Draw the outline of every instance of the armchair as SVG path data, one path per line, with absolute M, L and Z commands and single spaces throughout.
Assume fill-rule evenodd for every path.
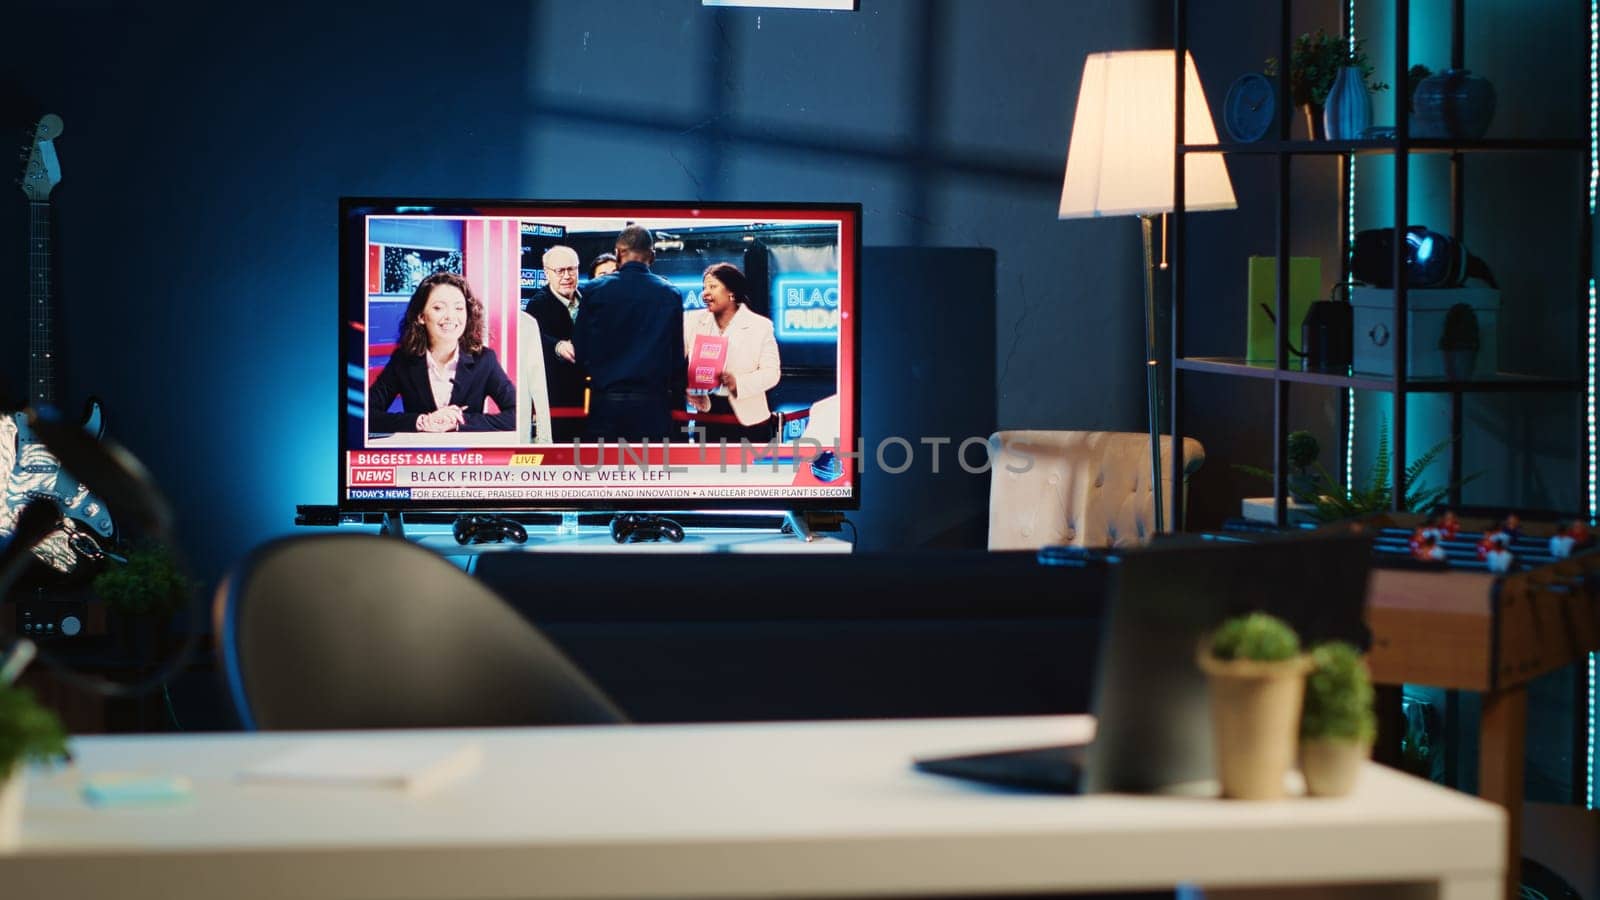
M 1142 433 L 1089 431 L 1019 430 L 997 432 L 990 440 L 999 449 L 991 473 L 988 548 L 994 550 L 1032 549 L 1056 543 L 1087 547 L 1126 546 L 1146 542 L 1152 534 L 1154 504 L 1151 483 L 1149 435 Z M 1204 447 L 1192 437 L 1183 439 L 1184 482 L 1204 464 Z M 1171 463 L 1171 437 L 1161 436 L 1162 469 L 1167 472 Z M 1165 500 L 1167 521 L 1172 522 L 1170 496 Z

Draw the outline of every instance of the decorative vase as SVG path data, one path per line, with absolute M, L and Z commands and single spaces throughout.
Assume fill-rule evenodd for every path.
M 1362 71 L 1357 67 L 1348 66 L 1340 69 L 1329 92 L 1324 108 L 1323 117 L 1326 137 L 1330 140 L 1355 140 L 1372 124 L 1371 102 Z
M 1487 132 L 1495 110 L 1495 93 L 1491 83 L 1465 69 L 1446 69 L 1425 79 L 1418 85 L 1413 98 L 1412 136 L 1422 138 L 1479 139 Z
M 1371 756 L 1371 742 L 1328 738 L 1302 740 L 1300 747 L 1300 767 L 1309 793 L 1315 796 L 1338 797 L 1348 794 L 1353 788 L 1361 770 L 1362 764 Z
M 1478 348 L 1469 349 L 1451 349 L 1443 350 L 1444 360 L 1444 370 L 1447 378 L 1456 381 L 1462 381 L 1470 379 L 1474 372 Z
M 1223 797 L 1246 800 L 1273 800 L 1285 796 L 1285 775 L 1295 760 L 1306 674 L 1310 667 L 1309 658 L 1302 656 L 1283 661 L 1217 660 L 1203 646 L 1198 656 L 1199 665 L 1208 677 L 1208 695 L 1218 771 Z
M 1324 122 L 1323 107 L 1316 104 L 1305 104 L 1300 106 L 1306 122 L 1308 140 L 1319 141 L 1325 139 L 1323 128 Z
M 20 844 L 22 815 L 25 787 L 24 767 L 18 764 L 0 780 L 0 853 L 14 849 Z

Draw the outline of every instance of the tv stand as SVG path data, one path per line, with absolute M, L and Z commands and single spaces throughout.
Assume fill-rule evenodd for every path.
M 424 510 L 411 512 L 409 524 L 400 508 L 351 514 L 341 522 L 338 517 L 300 515 L 296 524 L 378 524 L 376 534 L 415 542 L 449 557 L 467 559 L 492 552 L 560 552 L 583 553 L 639 552 L 849 553 L 854 549 L 852 543 L 828 533 L 838 531 L 841 513 L 785 511 L 775 529 L 773 512 L 727 516 L 690 513 L 678 518 L 685 534 L 681 541 L 671 540 L 616 543 L 602 513 L 586 512 L 587 522 L 580 524 L 577 512 L 505 514 L 525 529 L 526 544 L 514 540 L 459 543 L 454 534 L 454 514 Z
M 815 541 L 816 537 L 804 513 L 791 510 L 785 513 L 783 522 L 782 530 L 791 532 L 799 539 L 804 542 L 810 543 Z
M 804 512 L 791 510 L 785 513 L 780 529 L 781 532 L 790 533 L 803 542 L 812 543 L 818 540 L 817 531 L 838 531 L 843 520 L 843 514 L 836 512 Z

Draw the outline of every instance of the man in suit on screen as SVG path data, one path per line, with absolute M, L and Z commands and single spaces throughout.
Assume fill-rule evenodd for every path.
M 592 284 L 574 324 L 573 342 L 576 362 L 590 374 L 592 394 L 583 437 L 587 440 L 667 441 L 675 434 L 671 411 L 684 406 L 688 366 L 683 347 L 683 314 L 681 293 L 649 269 L 655 258 L 653 237 L 646 228 L 629 224 L 617 237 L 615 251 L 621 265 L 617 271 Z
M 542 259 L 547 285 L 527 300 L 524 309 L 537 323 L 544 355 L 544 369 L 549 391 L 549 402 L 553 418 L 550 432 L 557 443 L 567 443 L 577 437 L 582 428 L 586 373 L 575 360 L 572 338 L 576 319 L 582 300 L 578 287 L 578 254 L 572 248 L 556 245 L 546 251 Z

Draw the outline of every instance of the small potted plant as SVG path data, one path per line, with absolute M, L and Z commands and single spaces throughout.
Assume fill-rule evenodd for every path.
M 1298 499 L 1317 496 L 1317 477 L 1309 468 L 1316 463 L 1320 453 L 1320 444 L 1311 432 L 1302 430 L 1290 433 L 1287 438 L 1287 451 L 1288 461 L 1295 471 L 1287 478 L 1287 487 L 1289 495 Z
M 1342 486 L 1323 465 L 1317 464 L 1313 490 L 1305 492 L 1291 491 L 1295 499 L 1311 506 L 1307 513 L 1313 521 L 1324 523 L 1369 517 L 1374 514 L 1399 510 L 1417 512 L 1431 511 L 1447 498 L 1452 491 L 1473 481 L 1478 474 L 1469 475 L 1449 485 L 1427 486 L 1422 477 L 1454 439 L 1447 438 L 1423 452 L 1406 468 L 1404 480 L 1405 492 L 1400 505 L 1393 502 L 1388 422 L 1385 418 L 1379 422 L 1377 446 L 1367 485 Z M 1269 479 L 1272 473 L 1258 468 L 1237 467 Z
M 1354 646 L 1343 642 L 1329 642 L 1316 646 L 1311 653 L 1311 670 L 1307 677 L 1300 733 L 1300 763 L 1309 793 L 1319 796 L 1343 796 L 1353 788 L 1363 761 L 1370 757 L 1376 731 L 1373 688 L 1364 657 Z
M 23 767 L 30 762 L 51 762 L 66 754 L 66 733 L 60 721 L 54 713 L 38 704 L 29 691 L 15 686 L 0 684 L 0 851 L 16 847 L 20 840 L 24 785 Z
M 1444 353 L 1444 366 L 1447 377 L 1452 380 L 1466 380 L 1472 376 L 1480 345 L 1478 320 L 1471 306 L 1465 303 L 1456 303 L 1447 312 L 1438 347 Z
M 1198 663 L 1206 673 L 1219 777 L 1224 797 L 1248 800 L 1276 799 L 1284 795 L 1284 777 L 1294 760 L 1308 663 L 1295 631 L 1282 620 L 1260 612 L 1228 620 L 1201 644 Z
M 1371 80 L 1374 70 L 1363 48 L 1363 39 L 1351 43 L 1320 28 L 1313 34 L 1304 32 L 1297 38 L 1291 52 L 1289 83 L 1292 102 L 1305 113 L 1310 140 L 1323 139 L 1323 108 L 1333 84 L 1343 68 L 1355 68 L 1369 93 L 1387 90 L 1387 83 Z M 1269 77 L 1277 77 L 1279 61 L 1274 57 L 1266 60 L 1264 73 Z
M 172 549 L 164 544 L 152 542 L 135 546 L 120 564 L 110 566 L 96 576 L 92 584 L 95 594 L 106 602 L 108 611 L 119 618 L 117 631 L 135 645 L 134 650 L 142 656 L 160 655 L 166 627 L 172 615 L 186 608 L 193 594 L 195 583 L 185 575 Z

